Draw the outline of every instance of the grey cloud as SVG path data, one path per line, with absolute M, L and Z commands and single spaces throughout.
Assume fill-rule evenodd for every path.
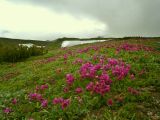
M 159 15 L 160 7 L 160 0 L 37 0 L 8 0 L 16 3 L 23 4 L 25 3 L 34 5 L 38 5 L 49 8 L 50 9 L 59 12 L 64 12 L 69 13 L 77 17 L 82 15 L 85 16 L 89 17 L 93 17 L 100 20 L 109 25 L 109 33 L 106 33 L 106 36 L 116 36 L 114 37 L 121 36 L 139 35 L 144 36 L 159 36 L 160 34 L 160 13 Z

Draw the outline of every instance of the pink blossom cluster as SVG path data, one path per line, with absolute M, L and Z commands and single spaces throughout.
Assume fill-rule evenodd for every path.
M 8 114 L 13 111 L 11 109 L 7 107 L 8 108 L 6 108 L 2 111 L 6 114 Z
M 110 85 L 107 84 L 103 81 L 99 81 L 95 83 L 91 82 L 86 86 L 86 88 L 87 90 L 93 92 L 91 93 L 96 93 L 102 95 L 103 96 L 110 91 Z
M 54 105 L 58 104 L 63 102 L 64 99 L 60 97 L 61 98 L 54 98 L 52 102 Z
M 135 44 L 130 44 L 127 43 L 123 44 L 119 47 L 117 49 L 118 52 L 122 50 L 127 51 L 138 51 L 141 50 L 150 51 L 154 50 L 150 47 L 144 46 L 145 45 Z
M 128 75 L 130 69 L 130 65 L 126 64 L 120 60 L 115 59 L 113 58 L 109 58 L 108 60 L 108 64 L 104 65 L 99 63 L 95 65 L 91 64 L 93 63 L 88 62 L 82 65 L 80 69 L 80 74 L 82 78 L 101 78 L 101 80 L 104 79 L 108 79 L 107 83 L 108 82 L 110 82 L 108 83 L 113 82 L 106 77 L 110 77 L 106 74 L 103 74 L 106 72 L 111 69 L 113 75 L 116 76 L 118 76 L 116 77 L 120 80 L 127 76 L 127 73 Z M 98 72 L 101 71 L 102 71 L 102 73 L 99 77 Z M 102 61 L 104 59 L 103 57 Z
M 114 67 L 112 67 L 112 74 L 118 77 L 118 80 L 122 80 L 125 76 L 126 77 L 129 72 L 130 68 L 130 65 L 117 65 Z
M 76 88 L 75 92 L 78 94 L 82 93 L 83 91 L 84 90 L 80 87 Z
M 39 90 L 43 91 L 47 89 L 48 89 L 48 85 L 46 84 L 44 84 L 40 86 L 36 86 L 36 91 L 40 91 Z
M 7 107 L 3 110 L 3 113 L 8 114 L 12 112 L 11 108 Z M 15 105 L 17 104 L 17 99 L 15 98 L 14 97 L 11 101 L 12 104 Z
M 40 102 L 42 107 L 47 107 L 48 105 L 48 100 L 44 99 L 41 94 L 35 93 L 30 93 L 29 96 L 29 100 L 32 101 Z
M 82 78 L 95 78 L 96 74 L 97 76 L 96 72 L 101 69 L 101 65 L 99 64 L 94 65 L 88 62 L 88 63 L 83 64 L 80 69 L 80 74 Z
M 78 53 L 87 53 L 88 52 L 90 48 L 88 47 L 89 48 L 85 48 L 78 50 Z
M 63 57 L 65 61 L 66 60 L 68 59 L 68 55 L 66 54 L 65 53 Z
M 122 44 L 121 46 L 121 50 L 122 49 L 126 51 L 138 51 L 139 49 L 140 48 L 136 45 L 125 43 L 127 44 Z
M 130 77 L 131 80 L 134 80 L 135 79 L 135 75 L 133 74 L 131 74 Z
M 62 109 L 65 109 L 70 103 L 70 99 L 64 99 L 60 97 L 61 98 L 54 98 L 52 102 L 54 105 L 60 104 Z
M 89 91 L 93 91 L 94 87 L 94 82 L 89 82 L 87 86 L 86 87 L 87 90 Z
M 112 58 L 108 58 L 108 64 L 112 66 L 116 65 L 120 62 L 116 59 Z
M 112 81 L 109 76 L 108 74 L 102 73 L 100 77 L 99 78 L 100 82 L 104 82 L 109 85 L 113 82 Z
M 100 47 L 94 46 L 88 46 L 88 47 L 78 50 L 78 53 L 86 53 L 90 50 L 92 50 L 96 51 L 101 47 L 99 46 Z
M 44 100 L 44 99 L 41 94 L 37 93 L 30 93 L 28 97 L 29 97 L 29 100 L 34 101 L 39 101 L 40 102 Z
M 69 86 L 71 86 L 73 83 L 75 79 L 73 75 L 71 74 L 67 74 L 66 77 L 66 81 Z
M 45 99 L 41 101 L 41 106 L 44 108 L 48 106 L 48 100 L 45 100 Z
M 12 100 L 12 104 L 15 104 L 13 105 L 17 104 L 17 99 L 15 98 L 13 99 Z
M 97 81 L 93 88 L 93 90 L 94 92 L 103 96 L 104 96 L 106 92 L 107 94 L 110 90 L 110 85 L 108 85 L 104 82 L 100 81 L 98 83 Z

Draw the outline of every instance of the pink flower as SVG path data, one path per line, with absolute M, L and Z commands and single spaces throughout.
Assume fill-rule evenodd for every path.
M 90 82 L 86 87 L 87 90 L 89 91 L 93 90 L 94 84 L 93 82 Z
M 6 114 L 9 114 L 11 111 L 11 109 L 7 107 L 8 108 L 6 108 L 2 111 Z
M 43 90 L 42 91 L 46 89 L 48 89 L 48 85 L 46 84 L 44 84 L 40 86 L 36 86 L 36 91 L 38 92 L 39 90 Z
M 41 105 L 43 107 L 47 107 L 48 105 L 48 101 L 46 100 L 42 100 Z
M 116 65 L 118 64 L 118 60 L 113 58 L 109 58 L 108 60 L 108 64 L 113 65 L 111 66 Z
M 67 99 L 63 100 L 63 102 L 61 104 L 62 109 L 65 109 L 70 103 L 70 99 Z
M 70 99 L 56 98 L 54 98 L 52 102 L 54 105 L 59 104 L 60 104 L 62 109 L 65 109 L 70 103 Z
M 102 82 L 97 82 L 94 86 L 94 91 L 93 89 L 94 92 L 99 94 L 103 96 L 104 96 L 104 94 L 109 92 L 110 90 L 110 85 L 107 85 L 105 82 L 101 81 Z
M 48 89 L 48 85 L 46 84 L 42 85 L 41 85 L 40 89 L 43 90 Z
M 74 78 L 72 74 L 67 74 L 66 77 L 66 81 L 68 85 L 72 85 L 74 81 Z
M 63 102 L 63 98 L 54 98 L 52 102 L 54 105 L 58 104 Z
M 79 87 L 77 88 L 76 88 L 75 92 L 78 94 L 83 92 L 83 89 Z
M 30 101 L 31 100 L 40 101 L 40 103 L 43 99 L 42 95 L 37 93 L 30 93 L 29 96 Z
M 17 104 L 17 99 L 15 98 L 13 99 L 12 100 L 12 104 L 15 104 L 13 105 Z
M 69 57 L 65 54 L 64 56 L 64 60 L 67 60 L 68 58 Z
M 113 100 L 112 99 L 108 99 L 107 102 L 108 106 L 112 106 L 113 104 Z
M 134 74 L 131 74 L 130 77 L 130 79 L 134 80 L 135 78 Z
M 102 74 L 99 79 L 101 80 L 99 81 L 103 81 L 103 79 L 106 83 L 107 84 L 111 85 L 110 84 L 112 83 L 112 79 L 111 81 L 108 74 Z
M 113 75 L 118 77 L 118 80 L 120 80 L 124 78 L 126 76 L 127 76 L 128 73 L 130 69 L 130 65 L 124 65 L 124 63 L 120 63 L 122 64 L 117 65 L 114 67 L 112 67 L 112 73 Z

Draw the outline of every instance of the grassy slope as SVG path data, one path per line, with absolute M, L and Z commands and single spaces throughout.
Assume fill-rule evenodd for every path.
M 56 116 L 64 117 L 62 118 L 66 119 L 77 119 L 79 118 L 88 120 L 89 119 L 100 119 L 98 120 L 107 119 L 145 119 L 154 118 L 156 119 L 158 115 L 160 116 L 160 79 L 160 53 L 156 50 L 151 52 L 141 51 L 133 52 L 129 52 L 123 51 L 116 55 L 115 52 L 115 48 L 105 48 L 107 47 L 102 48 L 97 52 L 90 50 L 89 52 L 81 54 L 75 53 L 76 50 L 84 48 L 88 46 L 92 46 L 109 45 L 118 45 L 126 41 L 120 40 L 122 41 L 112 41 L 108 42 L 83 45 L 79 46 L 71 47 L 67 49 L 58 49 L 50 51 L 47 55 L 36 57 L 31 58 L 24 62 L 13 64 L 4 64 L 0 65 L 0 108 L 3 109 L 4 107 L 11 106 L 9 102 L 12 98 L 16 97 L 19 102 L 15 111 L 6 117 L 10 118 L 15 117 L 19 117 L 19 119 L 24 117 L 32 117 L 39 120 L 41 115 L 41 119 L 49 117 L 51 120 Z M 131 81 L 128 75 L 124 80 L 120 82 L 115 82 L 112 86 L 111 92 L 107 94 L 105 99 L 112 98 L 119 95 L 124 97 L 124 102 L 120 104 L 116 103 L 111 107 L 101 103 L 101 99 L 97 96 L 90 96 L 88 92 L 85 92 L 82 96 L 84 103 L 79 106 L 79 104 L 75 102 L 74 97 L 78 96 L 74 93 L 74 89 L 78 86 L 81 86 L 85 89 L 86 82 L 76 82 L 72 89 L 69 93 L 65 94 L 63 91 L 63 87 L 65 86 L 65 76 L 67 73 L 71 73 L 75 76 L 77 81 L 80 79 L 78 72 L 80 65 L 72 65 L 73 61 L 77 58 L 81 58 L 87 61 L 91 61 L 91 56 L 95 54 L 108 56 L 106 57 L 111 58 L 121 58 L 127 63 L 131 64 L 132 68 L 132 72 L 135 73 L 135 80 Z M 64 113 L 60 110 L 60 112 L 53 113 L 57 108 L 49 108 L 45 110 L 41 110 L 41 108 L 35 108 L 36 104 L 32 103 L 28 103 L 27 94 L 34 89 L 37 84 L 40 85 L 45 83 L 49 84 L 49 88 L 45 94 L 46 99 L 48 99 L 51 107 L 51 102 L 54 97 L 62 96 L 67 98 L 70 97 L 75 105 L 71 104 Z M 147 46 L 151 46 L 158 50 L 160 46 L 160 40 L 156 39 L 158 40 L 147 41 L 126 40 L 130 43 L 146 44 Z M 141 95 L 138 96 L 130 95 L 127 90 L 128 86 L 131 86 L 141 91 Z M 76 54 L 69 57 L 66 64 L 64 63 L 63 56 L 67 51 L 71 51 Z M 141 76 L 137 75 L 143 68 L 146 72 Z M 52 58 L 57 59 L 47 63 L 48 58 Z M 1 118 L 5 116 L 2 112 L 0 115 Z M 57 71 L 60 69 L 62 72 L 58 73 Z

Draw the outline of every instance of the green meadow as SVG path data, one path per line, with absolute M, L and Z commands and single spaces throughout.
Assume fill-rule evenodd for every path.
M 122 39 L 114 39 L 110 41 L 80 45 L 66 48 L 60 48 L 61 42 L 39 42 L 39 45 L 43 45 L 47 46 L 45 54 L 38 54 L 38 56 L 31 56 L 17 62 L 6 62 L 4 61 L 0 63 L 0 119 L 5 120 L 159 120 L 160 118 L 160 38 L 124 38 Z M 5 45 L 1 42 L 1 46 Z M 93 85 L 89 84 L 93 82 Z

